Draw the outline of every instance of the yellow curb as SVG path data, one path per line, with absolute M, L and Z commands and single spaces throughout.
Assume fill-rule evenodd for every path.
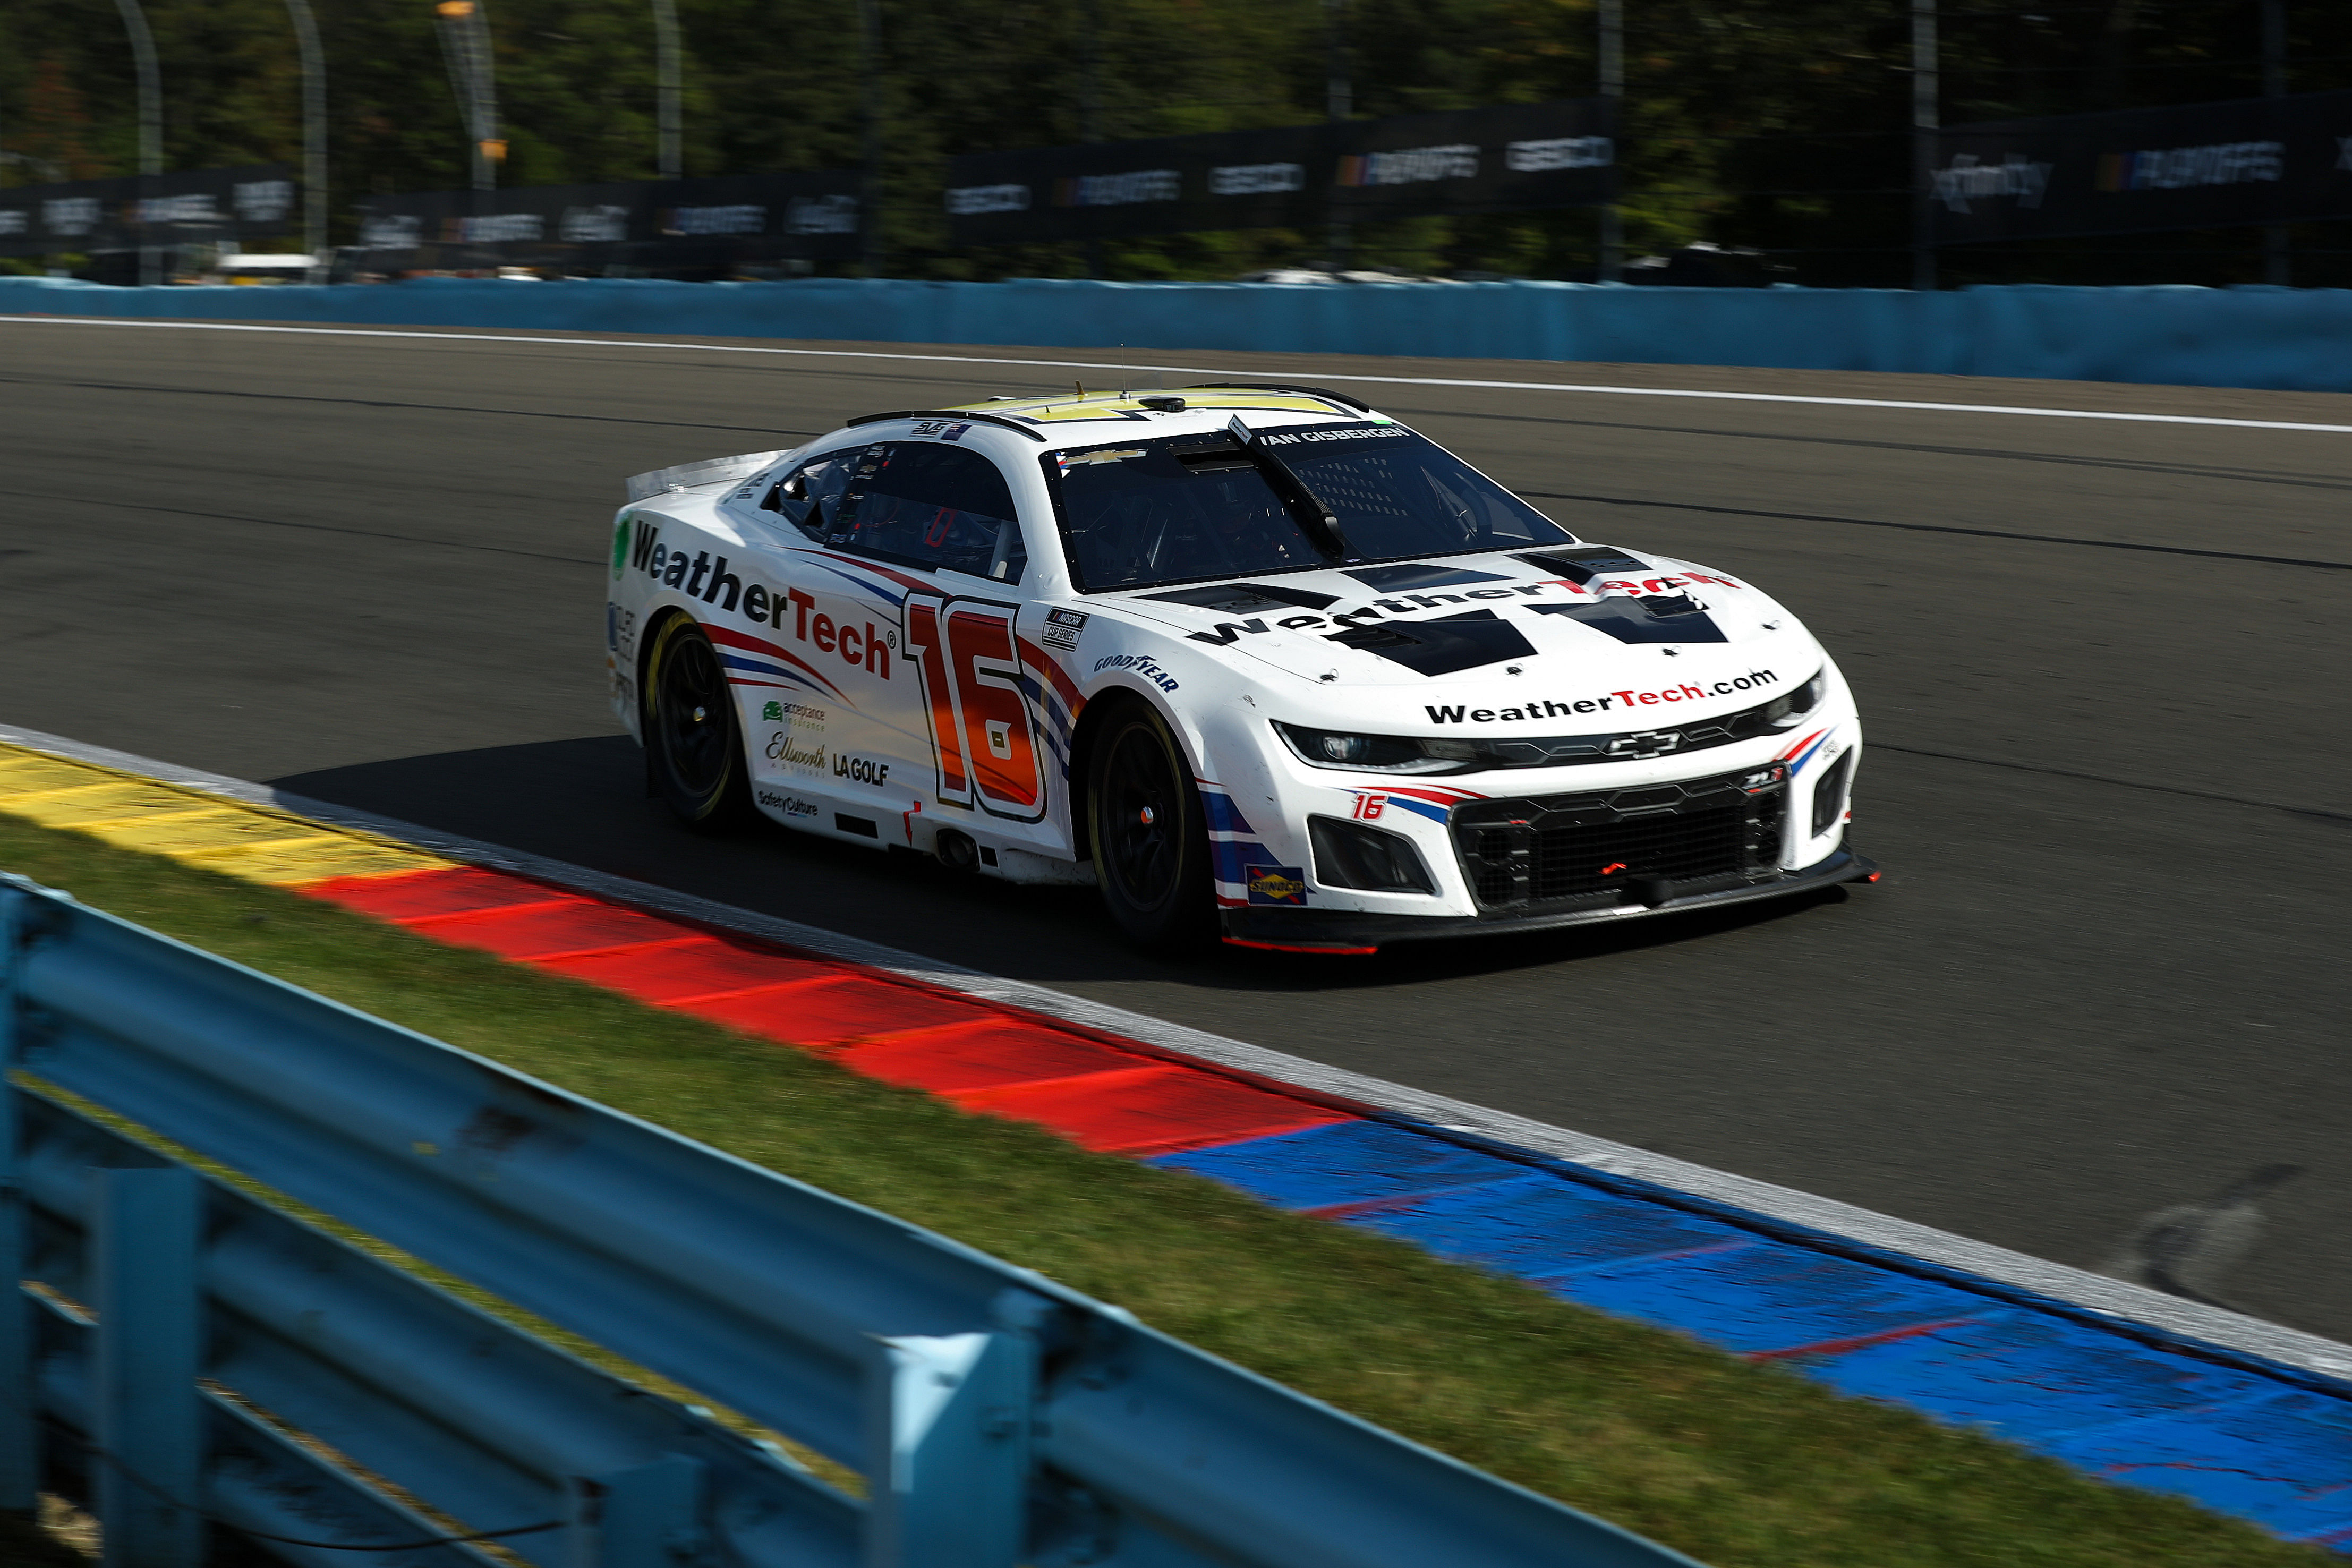
M 242 879 L 279 885 L 451 867 L 457 864 L 391 839 L 89 763 L 0 743 L 0 811 L 48 826 L 79 831 L 117 846 L 165 858 Z

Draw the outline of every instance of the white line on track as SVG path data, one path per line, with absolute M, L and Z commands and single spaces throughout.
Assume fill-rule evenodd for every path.
M 426 330 L 312 327 L 148 321 L 129 319 L 0 315 L 4 324 L 70 325 L 375 338 L 397 338 L 908 362 L 929 363 L 1137 371 L 1229 376 L 1256 374 L 1226 369 L 1164 364 L 730 345 L 646 339 L 609 340 Z M 1318 370 L 1316 379 L 1380 384 L 1505 390 L 1833 406 L 2344 434 L 2352 434 L 2352 425 L 2260 420 L 2182 415 L 1617 385 L 1366 374 Z

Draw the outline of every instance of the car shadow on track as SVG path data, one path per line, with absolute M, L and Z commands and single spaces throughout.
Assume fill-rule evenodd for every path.
M 1286 994 L 1373 989 L 1496 973 L 1696 941 L 1787 919 L 1849 897 L 1842 887 L 1796 898 L 1591 928 L 1394 945 L 1374 959 L 1276 953 L 1221 947 L 1176 953 L 1139 951 L 1111 932 L 1092 889 L 1022 887 L 951 872 L 929 857 L 900 848 L 885 854 L 763 824 L 722 835 L 689 831 L 645 792 L 641 752 L 625 735 L 606 735 L 394 759 L 270 779 L 274 788 L 583 866 L 900 948 L 924 956 L 1044 984 L 1150 980 L 1217 990 Z

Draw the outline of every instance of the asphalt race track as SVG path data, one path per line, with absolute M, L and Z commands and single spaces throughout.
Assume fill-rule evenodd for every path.
M 1737 390 L 2352 424 L 2352 396 L 1726 370 L 953 348 L 927 359 L 719 353 L 627 344 L 0 322 L 0 720 L 288 788 L 811 921 L 2096 1268 L 2127 1257 L 2152 1225 L 2164 1277 L 2279 1322 L 2352 1340 L 2352 1055 L 2347 1052 L 2346 889 L 2352 887 L 2352 435 L 2014 415 L 1342 383 L 1466 454 L 1591 539 L 1690 556 L 1764 584 L 1810 621 L 1859 688 L 1873 745 L 1859 782 L 1856 843 L 1889 868 L 1882 885 L 1717 914 L 1328 960 L 1230 952 L 1179 960 L 1129 952 L 1108 934 L 1091 896 L 960 880 L 929 863 L 770 832 L 713 842 L 671 826 L 603 705 L 603 557 L 623 475 L 682 460 L 792 444 L 853 414 L 1125 378 L 1123 373 L 956 363 L 992 354 L 1102 362 L 1132 357 L 1297 379 L 1347 373 Z M 2232 1184 L 2279 1164 L 2302 1170 L 2253 1197 Z

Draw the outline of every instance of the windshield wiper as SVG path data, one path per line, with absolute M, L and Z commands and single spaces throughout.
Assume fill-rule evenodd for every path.
M 1230 418 L 1227 429 L 1258 468 L 1281 500 L 1325 553 L 1340 562 L 1358 558 L 1347 540 L 1333 510 L 1318 496 L 1299 474 L 1261 441 L 1237 413 Z

